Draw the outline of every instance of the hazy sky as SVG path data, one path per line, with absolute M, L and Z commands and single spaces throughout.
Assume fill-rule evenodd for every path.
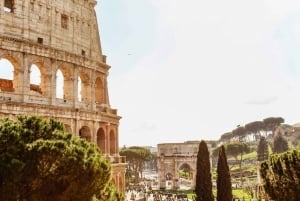
M 119 129 L 119 146 L 142 145 L 150 145 L 155 146 L 160 143 L 175 142 L 182 142 L 187 140 L 218 139 L 221 135 L 249 122 L 263 119 L 272 116 L 277 117 L 281 115 L 289 125 L 300 121 L 300 0 L 253 0 L 249 1 L 241 0 L 188 0 L 184 1 L 172 0 L 100 0 L 96 8 L 98 16 L 103 53 L 108 56 L 107 63 L 112 66 L 109 77 L 109 89 L 111 106 L 118 109 L 118 113 L 122 116 Z

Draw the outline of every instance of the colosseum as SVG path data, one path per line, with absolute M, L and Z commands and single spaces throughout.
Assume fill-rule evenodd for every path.
M 0 0 L 0 105 L 0 117 L 8 117 L 13 119 L 18 114 L 36 114 L 46 117 L 54 117 L 63 122 L 68 130 L 78 136 L 95 143 L 100 147 L 105 157 L 110 160 L 113 168 L 112 180 L 122 193 L 126 187 L 124 182 L 126 166 L 125 158 L 119 155 L 118 140 L 118 129 L 120 117 L 115 109 L 111 108 L 109 101 L 107 79 L 110 67 L 106 62 L 106 57 L 102 52 L 97 20 L 95 10 L 96 0 Z

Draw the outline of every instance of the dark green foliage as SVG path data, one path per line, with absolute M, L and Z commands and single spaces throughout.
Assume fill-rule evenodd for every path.
M 232 132 L 226 132 L 228 133 L 223 133 L 225 134 L 221 135 L 220 141 L 228 141 L 235 136 L 233 134 Z
M 263 121 L 263 122 L 268 130 L 273 131 L 277 128 L 276 127 L 283 123 L 284 123 L 284 119 L 281 117 L 268 117 L 270 118 L 265 118 Z
M 267 160 L 269 156 L 268 144 L 265 137 L 261 137 L 257 148 L 257 160 L 260 161 Z
M 232 201 L 232 190 L 231 179 L 229 169 L 227 162 L 227 157 L 226 155 L 224 146 L 222 145 L 220 150 L 219 153 L 217 168 L 217 201 Z
M 260 171 L 261 177 L 263 181 L 263 185 L 266 192 L 273 200 L 280 201 L 299 201 L 300 199 L 300 156 L 300 151 L 294 150 L 294 151 L 282 153 L 283 154 L 272 155 L 269 160 L 262 162 L 260 166 Z
M 238 127 L 232 131 L 232 133 L 234 137 L 238 137 L 240 141 L 243 141 L 243 139 L 246 135 L 246 131 L 245 127 L 241 126 Z
M 195 192 L 196 194 L 196 201 L 213 201 L 212 186 L 211 170 L 209 156 L 208 148 L 206 143 L 202 140 L 199 145 L 199 148 L 197 158 L 197 162 L 196 183 Z
M 283 137 L 281 133 L 279 133 L 275 136 L 273 144 L 273 152 L 276 153 L 280 153 L 288 151 L 288 149 L 289 149 L 287 140 Z
M 242 156 L 244 153 L 248 153 L 250 152 L 250 148 L 248 144 L 244 143 L 231 143 L 226 145 L 226 153 L 231 156 L 233 156 L 237 161 L 239 155 L 242 161 Z
M 243 126 L 238 125 L 238 127 L 231 132 L 225 133 L 222 135 L 219 141 L 225 142 L 231 141 L 229 140 L 235 137 L 235 138 L 239 138 L 239 141 L 247 141 L 248 138 L 254 135 L 254 136 L 257 141 L 262 134 L 264 134 L 266 138 L 268 134 L 272 133 L 273 136 L 275 130 L 280 124 L 284 123 L 284 119 L 281 117 L 268 117 L 270 118 L 266 118 L 262 121 L 258 121 L 250 122 Z
M 71 134 L 66 134 L 63 124 L 53 119 L 46 120 L 36 116 L 29 117 L 25 116 L 19 116 L 16 122 L 5 118 L 0 121 L 0 200 L 41 201 L 69 201 L 96 200 L 105 189 L 108 193 L 113 190 L 107 185 L 110 180 L 111 168 L 107 161 L 103 158 L 101 153 L 97 146 L 84 140 L 75 137 Z

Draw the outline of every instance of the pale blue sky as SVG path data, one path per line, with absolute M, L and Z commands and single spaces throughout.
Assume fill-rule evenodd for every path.
M 174 142 L 182 142 L 187 140 L 218 139 L 224 133 L 232 130 L 238 125 L 243 125 L 249 122 L 263 119 L 272 116 L 282 116 L 289 125 L 300 121 L 300 16 L 300 2 L 295 0 L 254 0 L 250 1 L 240 0 L 216 0 L 212 1 L 200 0 L 100 0 L 96 8 L 98 15 L 103 52 L 108 58 L 108 62 L 112 67 L 110 71 L 109 82 L 110 99 L 112 107 L 117 108 L 122 117 L 119 130 L 120 146 L 127 145 L 155 145 L 159 143 Z

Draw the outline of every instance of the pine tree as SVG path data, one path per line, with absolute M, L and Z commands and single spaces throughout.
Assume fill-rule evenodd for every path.
M 257 159 L 258 161 L 262 161 L 267 160 L 269 155 L 268 144 L 265 137 L 261 137 L 257 148 Z
M 196 194 L 196 201 L 213 201 L 212 186 L 211 171 L 208 148 L 206 142 L 202 140 L 199 145 L 199 148 L 197 158 L 197 162 L 196 183 L 195 192 Z
M 220 150 L 219 153 L 217 168 L 217 201 L 232 201 L 232 192 L 231 179 L 229 169 L 227 162 L 227 159 L 224 146 L 222 145 Z
M 282 153 L 288 151 L 288 149 L 289 149 L 287 140 L 283 137 L 281 133 L 280 132 L 275 136 L 274 141 L 273 152 L 276 153 Z

